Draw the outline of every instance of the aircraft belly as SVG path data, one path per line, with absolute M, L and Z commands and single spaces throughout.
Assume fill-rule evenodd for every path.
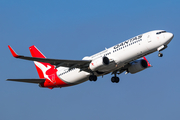
M 114 61 L 112 62 L 108 65 L 105 65 L 99 68 L 97 71 L 102 72 L 106 72 L 110 71 L 115 68 L 116 65 Z

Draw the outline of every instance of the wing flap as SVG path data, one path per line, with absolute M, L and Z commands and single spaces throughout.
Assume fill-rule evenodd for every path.
M 7 81 L 10 81 L 21 82 L 34 83 L 36 84 L 45 82 L 46 79 L 7 79 Z

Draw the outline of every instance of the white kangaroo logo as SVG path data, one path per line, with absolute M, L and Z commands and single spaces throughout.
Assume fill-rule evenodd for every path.
M 47 65 L 47 67 L 42 64 L 42 63 L 34 61 L 35 65 L 42 70 L 44 77 L 45 78 L 46 78 L 51 81 L 51 80 L 47 74 L 46 73 L 47 70 L 51 69 L 51 66 L 49 65 Z

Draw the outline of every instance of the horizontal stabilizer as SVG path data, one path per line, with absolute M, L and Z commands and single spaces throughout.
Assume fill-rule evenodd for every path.
M 36 83 L 36 84 L 45 82 L 46 79 L 7 79 L 7 81 L 11 81 L 22 82 L 32 83 Z

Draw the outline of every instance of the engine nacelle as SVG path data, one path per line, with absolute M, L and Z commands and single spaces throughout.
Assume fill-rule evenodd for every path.
M 130 72 L 132 74 L 139 72 L 147 68 L 148 66 L 148 64 L 146 60 L 142 59 L 143 60 L 137 60 L 133 62 L 132 62 L 130 67 L 128 67 L 128 72 Z
M 101 57 L 99 58 L 94 60 L 90 63 L 89 68 L 93 71 L 94 71 L 100 68 L 101 67 L 105 66 L 103 65 L 108 65 L 109 63 L 109 58 L 105 57 Z

